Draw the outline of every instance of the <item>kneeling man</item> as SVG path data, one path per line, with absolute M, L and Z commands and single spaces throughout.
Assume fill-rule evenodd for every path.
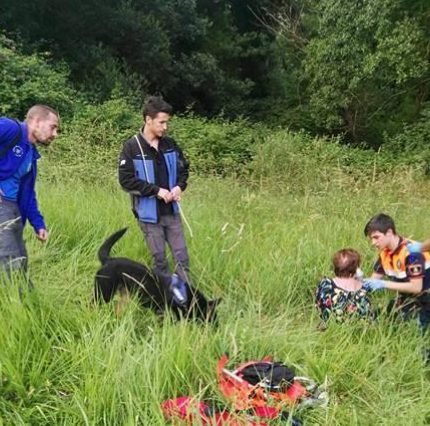
M 369 237 L 372 243 L 379 251 L 379 256 L 374 266 L 374 271 L 370 279 L 365 280 L 365 286 L 371 290 L 388 289 L 399 293 L 393 302 L 398 311 L 405 319 L 417 314 L 422 331 L 425 331 L 430 323 L 430 255 L 429 251 L 421 252 L 414 252 L 410 250 L 412 241 L 404 238 L 397 234 L 394 222 L 390 216 L 381 213 L 371 218 L 364 228 L 365 236 Z

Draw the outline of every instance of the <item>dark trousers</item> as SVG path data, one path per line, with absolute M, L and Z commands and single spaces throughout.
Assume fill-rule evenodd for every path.
M 27 270 L 27 253 L 23 237 L 23 227 L 17 203 L 0 198 L 0 266 L 8 272 L 15 270 Z
M 410 296 L 400 295 L 396 298 L 391 300 L 388 307 L 388 312 L 395 312 L 401 319 L 406 320 L 416 318 L 423 334 L 428 333 L 430 322 L 430 295 L 429 291 L 427 291 L 418 296 Z
M 175 264 L 175 271 L 181 279 L 186 282 L 190 282 L 189 271 L 189 259 L 180 217 L 179 215 L 162 215 L 158 224 L 138 222 L 142 230 L 147 244 L 151 252 L 154 263 L 154 270 L 156 274 L 162 275 L 166 275 L 170 273 L 166 254 L 166 241 L 171 250 Z
M 12 273 L 17 273 L 25 278 L 30 289 L 34 286 L 27 277 L 28 256 L 23 237 L 23 231 L 24 229 L 17 203 L 0 198 L 0 272 L 5 271 L 8 277 L 11 278 Z

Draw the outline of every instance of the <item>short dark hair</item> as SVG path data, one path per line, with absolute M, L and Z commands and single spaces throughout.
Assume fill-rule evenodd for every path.
M 170 114 L 172 113 L 172 106 L 165 101 L 161 96 L 150 96 L 146 101 L 143 108 L 143 116 L 145 119 L 148 115 L 151 118 L 155 118 L 159 112 Z
M 377 231 L 381 232 L 385 234 L 390 228 L 396 235 L 396 230 L 394 220 L 389 216 L 383 213 L 381 213 L 372 217 L 365 226 L 364 231 L 365 236 L 370 236 L 373 232 L 377 232 Z
M 36 117 L 44 119 L 48 118 L 49 115 L 52 114 L 59 118 L 59 113 L 53 108 L 49 106 L 41 104 L 37 104 L 33 106 L 28 110 L 26 117 L 27 120 Z
M 347 278 L 355 275 L 357 269 L 360 265 L 361 261 L 361 257 L 359 253 L 353 249 L 348 248 L 337 251 L 333 256 L 332 261 L 334 269 L 335 276 L 338 277 Z

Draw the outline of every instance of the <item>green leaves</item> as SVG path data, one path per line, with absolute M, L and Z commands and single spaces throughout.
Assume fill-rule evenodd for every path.
M 402 20 L 397 22 L 395 26 L 378 40 L 378 49 L 370 57 L 368 62 L 370 66 L 366 69 L 370 70 L 370 75 L 380 72 L 387 80 L 389 79 L 397 85 L 401 85 L 411 79 L 423 78 L 427 71 L 428 65 L 427 60 L 424 54 L 423 46 L 424 35 L 416 20 L 406 17 Z
M 419 8 L 409 8 L 406 3 L 399 3 L 386 0 L 370 0 L 345 2 L 338 0 L 324 0 L 319 2 L 309 2 L 308 11 L 316 20 L 314 33 L 309 38 L 304 48 L 302 63 L 305 84 L 303 89 L 309 98 L 307 105 L 314 123 L 314 129 L 327 134 L 343 134 L 347 140 L 358 143 L 364 141 L 371 145 L 381 144 L 383 130 L 390 133 L 400 129 L 402 120 L 418 117 L 411 108 L 411 98 L 418 96 L 426 86 L 429 78 L 425 13 Z M 307 25 L 303 12 L 302 25 Z M 286 27 L 281 25 L 280 30 Z
M 4 36 L 0 34 L 0 114 L 14 116 L 21 119 L 30 106 L 37 103 L 47 104 L 60 110 L 62 115 L 70 113 L 73 99 L 75 95 L 68 82 L 68 71 L 65 64 L 58 64 L 54 66 L 49 62 L 50 58 L 49 54 L 36 54 L 26 55 L 20 52 L 18 47 Z

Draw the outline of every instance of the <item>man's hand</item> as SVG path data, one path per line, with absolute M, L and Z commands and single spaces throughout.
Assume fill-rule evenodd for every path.
M 182 191 L 180 187 L 179 186 L 175 186 L 171 191 L 172 199 L 177 202 L 179 202 L 181 199 Z
M 363 280 L 365 281 L 363 286 L 366 291 L 373 291 L 382 290 L 386 288 L 386 284 L 384 280 L 375 278 L 367 278 Z
M 410 253 L 419 253 L 421 252 L 423 247 L 423 243 L 419 242 L 411 242 L 407 244 L 407 247 Z
M 172 196 L 171 192 L 163 188 L 160 188 L 157 194 L 157 197 L 165 202 L 166 204 L 172 201 Z
M 39 229 L 36 234 L 37 239 L 43 242 L 46 242 L 49 236 L 49 234 L 47 230 L 45 229 Z

